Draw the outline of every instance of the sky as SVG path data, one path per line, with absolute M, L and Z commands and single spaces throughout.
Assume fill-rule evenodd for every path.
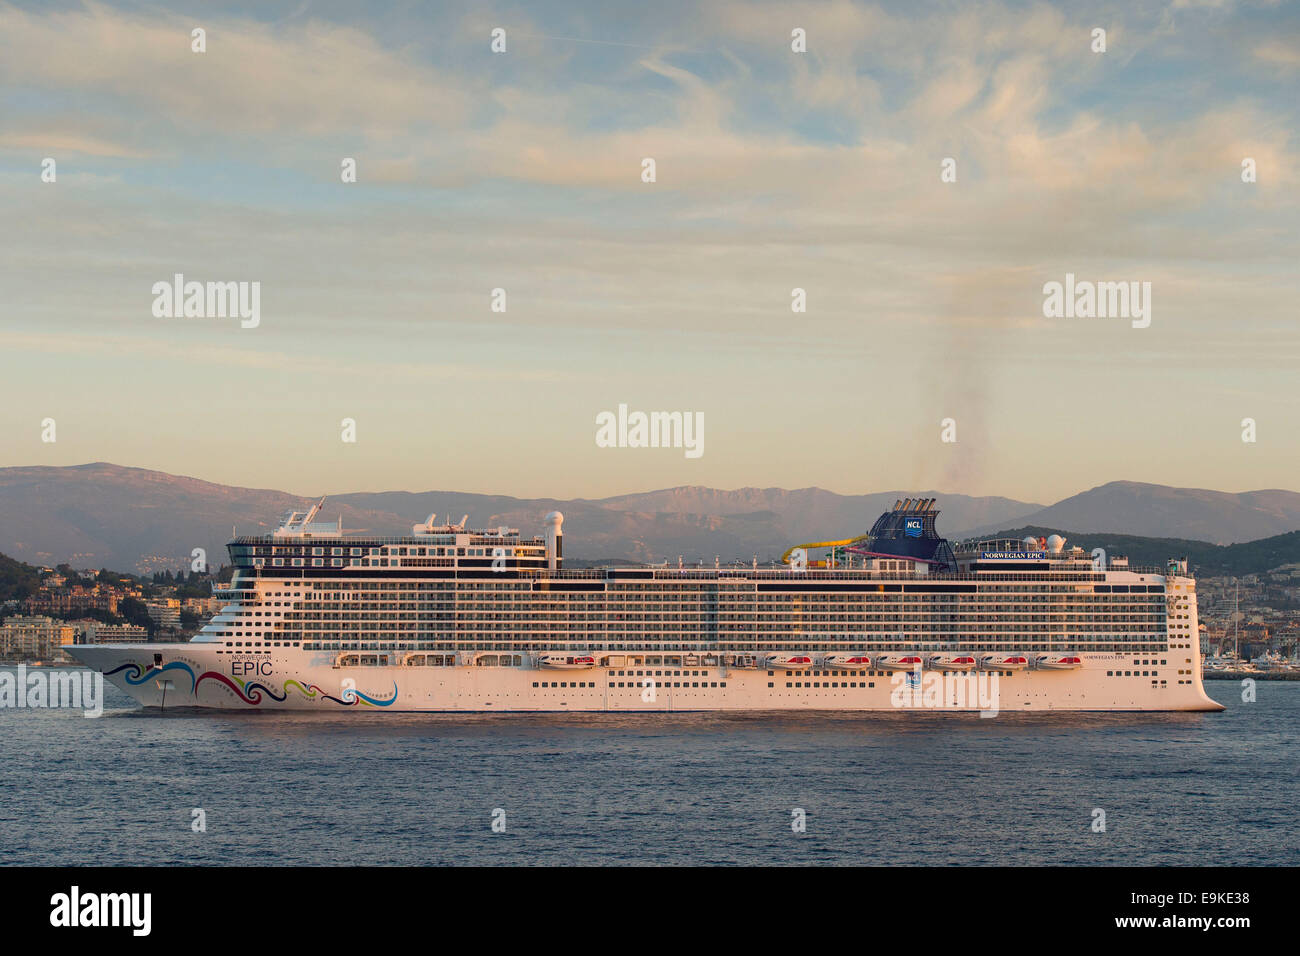
M 822 487 L 843 493 L 925 488 L 1046 503 L 1116 479 L 1237 491 L 1300 487 L 1300 172 L 1300 8 L 1288 3 L 652 3 L 0 3 L 0 466 L 109 462 L 300 494 L 439 489 L 524 496 L 597 497 L 675 485 Z M 260 319 L 157 316 L 154 287 L 180 273 L 189 281 L 260 283 Z M 1150 283 L 1150 319 L 1044 316 L 1044 284 L 1080 280 Z M 598 446 L 597 416 L 620 408 L 701 416 L 704 450 Z M 807 311 L 792 311 L 792 289 L 804 289 Z M 356 160 L 356 182 L 343 182 L 344 158 Z M 194 28 L 205 30 L 205 52 L 192 51 Z

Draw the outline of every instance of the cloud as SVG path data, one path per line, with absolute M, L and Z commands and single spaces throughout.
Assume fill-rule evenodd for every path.
M 1261 43 L 1255 47 L 1253 53 L 1256 58 L 1270 64 L 1280 66 L 1288 70 L 1300 68 L 1300 39 L 1294 36 L 1287 39 L 1273 38 Z
M 379 137 L 420 124 L 426 127 L 462 126 L 471 107 L 469 96 L 432 67 L 413 56 L 389 49 L 359 28 L 310 19 L 273 25 L 212 15 L 195 18 L 163 13 L 141 14 L 118 11 L 94 2 L 81 9 L 32 12 L 0 5 L 0 83 L 47 93 L 72 92 L 127 101 L 138 106 L 145 136 L 158 136 L 160 127 L 173 127 L 193 133 L 237 134 L 264 133 L 312 136 L 341 133 Z M 198 21 L 207 32 L 207 53 L 190 52 L 191 30 Z
M 11 128 L 0 132 L 0 149 L 40 153 L 44 155 L 63 153 L 73 153 L 95 157 L 140 159 L 150 156 L 150 152 L 87 133 L 79 133 L 74 129 L 30 128 L 22 132 Z
M 1295 59 L 1283 13 L 1230 21 L 1199 12 L 1215 29 L 1178 29 L 1163 9 L 983 2 L 973 7 L 722 2 L 667 14 L 632 4 L 540 16 L 507 6 L 470 16 L 450 7 L 303 8 L 280 23 L 205 7 L 208 54 L 189 52 L 190 18 L 98 3 L 49 11 L 0 3 L 0 203 L 24 228 L 0 234 L 0 276 L 7 329 L 0 348 L 23 353 L 25 375 L 76 367 L 184 369 L 214 365 L 230 390 L 352 396 L 369 387 L 384 401 L 420 403 L 430 381 L 449 379 L 470 405 L 480 396 L 542 416 L 592 390 L 713 388 L 770 421 L 802 390 L 862 404 L 862 449 L 881 439 L 871 396 L 852 384 L 869 378 L 883 393 L 978 403 L 990 437 L 1020 410 L 997 382 L 1069 396 L 1153 365 L 1169 376 L 1226 365 L 1224 381 L 1295 363 L 1290 307 L 1297 293 L 1296 111 L 1285 85 Z M 150 325 L 147 289 L 178 270 L 199 278 L 261 280 L 277 315 L 254 334 Z M 1067 272 L 1156 282 L 1156 317 L 1150 335 L 1043 321 L 1040 285 Z M 60 155 L 59 186 L 41 186 L 31 156 Z M 510 30 L 510 53 L 491 55 L 486 31 L 499 22 Z M 487 314 L 488 289 L 509 288 L 509 316 Z M 1105 22 L 1112 52 L 1091 54 L 1088 31 Z M 811 313 L 791 320 L 791 287 L 808 289 Z M 339 157 L 358 157 L 360 183 L 338 182 Z M 737 453 L 755 462 L 782 457 L 756 442 Z M 1260 182 L 1241 184 L 1240 161 L 1255 158 Z M 957 159 L 958 182 L 940 183 L 940 160 Z M 808 30 L 808 53 L 790 51 L 792 27 Z M 642 157 L 657 159 L 658 183 L 640 181 Z M 103 389 L 83 372 L 68 394 Z M 800 441 L 837 440 L 814 429 Z M 503 424 L 490 440 L 511 443 Z
M 193 368 L 241 369 L 270 374 L 292 367 L 295 376 L 328 380 L 344 376 L 372 376 L 372 380 L 413 384 L 436 382 L 475 382 L 499 371 L 499 366 L 461 362 L 369 362 L 352 357 L 338 358 L 260 346 L 252 331 L 245 332 L 242 345 L 217 345 L 208 337 L 193 339 L 168 338 L 166 333 L 115 335 L 71 334 L 34 334 L 0 330 L 0 345 L 10 354 L 30 353 L 64 356 L 94 356 L 115 360 L 149 360 Z M 557 372 L 542 368 L 511 370 L 511 377 L 534 383 L 553 383 L 563 378 Z M 228 323 L 231 339 L 240 340 L 240 330 Z M 217 324 L 223 320 L 191 320 Z

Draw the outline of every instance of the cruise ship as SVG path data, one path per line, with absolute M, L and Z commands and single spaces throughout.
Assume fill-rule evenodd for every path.
M 216 591 L 229 602 L 189 643 L 75 646 L 66 650 L 145 706 L 341 712 L 775 711 L 796 710 L 886 711 L 899 709 L 977 711 L 984 715 L 1037 711 L 1208 711 L 1224 709 L 1203 691 L 1195 583 L 1184 560 L 1171 560 L 1164 569 L 1132 567 L 1122 558 L 1086 552 L 1059 537 L 950 543 L 936 532 L 935 498 L 898 500 L 864 535 L 794 547 L 772 566 L 614 566 L 595 569 L 564 568 L 562 514 L 548 514 L 537 537 L 506 527 L 474 531 L 432 516 L 399 538 L 345 532 L 341 523 L 318 522 L 324 500 L 307 510 L 288 513 L 273 534 L 235 537 L 228 545 L 234 576 Z

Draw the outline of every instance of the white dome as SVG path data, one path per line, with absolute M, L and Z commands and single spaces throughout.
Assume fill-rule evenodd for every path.
M 1033 551 L 1038 550 L 1038 539 L 1032 536 L 1026 536 L 1022 542 L 1027 550 Z
M 1063 549 L 1066 542 L 1066 539 L 1058 534 L 1053 534 L 1047 538 L 1047 548 L 1053 553 L 1060 553 Z

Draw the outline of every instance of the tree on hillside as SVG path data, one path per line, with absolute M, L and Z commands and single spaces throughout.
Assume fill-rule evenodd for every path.
M 22 600 L 39 590 L 40 582 L 40 572 L 34 567 L 0 554 L 0 602 L 11 600 Z
M 119 615 L 129 623 L 144 627 L 151 637 L 155 631 L 157 626 L 148 613 L 146 605 L 140 600 L 133 598 L 124 598 L 118 605 Z
M 87 608 L 80 608 L 66 612 L 51 612 L 50 616 L 64 620 L 91 619 L 107 624 L 123 624 L 122 618 L 102 608 L 89 607 Z
M 65 563 L 56 566 L 56 570 L 65 580 L 65 585 L 69 587 L 89 584 L 90 582 L 82 578 L 76 570 L 69 564 Z

